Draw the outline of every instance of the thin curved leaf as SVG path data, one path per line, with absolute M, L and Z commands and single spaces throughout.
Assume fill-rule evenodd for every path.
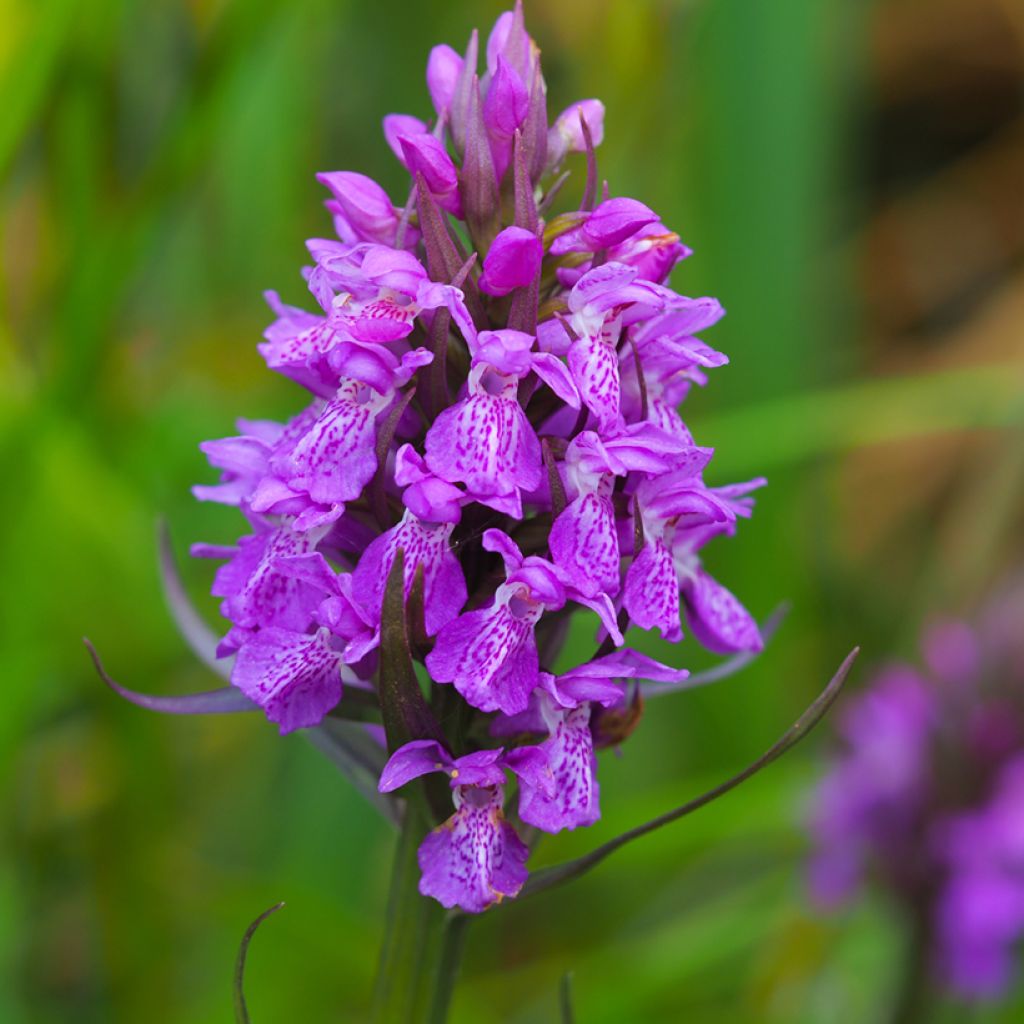
M 794 725 L 764 754 L 741 772 L 714 788 L 684 804 L 618 836 L 579 858 L 541 870 L 530 877 L 523 889 L 522 896 L 533 894 L 580 877 L 624 845 L 675 821 L 712 802 L 738 786 L 775 761 L 804 738 L 824 716 L 837 698 L 859 652 L 858 646 L 845 659 L 825 689 L 798 719 Z
M 219 638 L 195 608 L 188 596 L 178 571 L 167 524 L 162 519 L 158 525 L 159 567 L 162 586 L 169 609 L 181 636 L 195 655 L 218 675 L 225 679 L 230 679 L 233 658 L 218 659 L 216 654 Z
M 331 760 L 343 775 L 357 790 L 386 820 L 397 826 L 400 822 L 399 805 L 395 799 L 384 796 L 376 788 L 386 760 L 386 751 L 370 734 L 364 726 L 357 723 L 334 719 L 325 719 L 319 726 L 303 731 L 309 742 Z
M 663 683 L 652 682 L 643 684 L 642 693 L 645 700 L 654 697 L 682 690 L 686 690 L 716 682 L 736 674 L 763 654 L 763 650 L 759 652 L 744 652 L 736 655 L 705 671 L 693 674 L 678 683 L 667 682 Z M 765 647 L 780 627 L 789 611 L 789 603 L 783 603 L 777 607 L 759 628 Z
M 234 983 L 233 987 L 235 1016 L 236 1024 L 250 1024 L 250 1020 L 243 991 L 243 982 L 246 959 L 249 945 L 256 931 L 262 922 L 273 913 L 285 906 L 283 901 L 270 907 L 257 917 L 247 928 L 240 945 L 234 971 Z
M 82 639 L 91 657 L 97 672 L 106 685 L 122 698 L 138 706 L 157 712 L 171 714 L 214 714 L 244 712 L 259 710 L 258 706 L 247 698 L 240 690 L 231 686 L 208 691 L 177 696 L 161 696 L 144 694 L 125 687 L 113 679 L 107 672 L 94 646 L 86 637 Z

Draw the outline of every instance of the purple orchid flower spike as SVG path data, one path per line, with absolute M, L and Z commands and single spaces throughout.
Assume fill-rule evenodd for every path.
M 517 894 L 528 877 L 525 864 L 529 852 L 511 824 L 505 820 L 502 809 L 505 772 L 501 750 L 484 750 L 455 759 L 436 741 L 424 740 L 409 742 L 393 754 L 381 775 L 380 792 L 388 793 L 425 774 L 440 771 L 449 777 L 456 813 L 426 836 L 417 855 L 422 874 L 418 890 L 449 908 L 456 907 L 470 913 L 480 913 L 494 903 Z
M 688 633 L 737 667 L 763 645 L 756 623 L 732 594 L 701 563 L 704 545 L 750 515 L 756 481 L 711 487 L 702 478 L 713 449 L 697 444 L 677 406 L 728 359 L 701 339 L 724 312 L 715 299 L 680 296 L 665 281 L 690 251 L 649 205 L 601 187 L 595 148 L 604 137 L 604 105 L 594 98 L 574 103 L 551 121 L 540 57 L 518 1 L 483 38 L 474 30 L 463 53 L 438 44 L 426 64 L 431 119 L 393 112 L 383 119 L 383 138 L 406 174 L 401 208 L 376 181 L 351 171 L 321 173 L 336 237 L 311 238 L 303 276 L 316 307 L 295 308 L 266 293 L 274 318 L 258 348 L 268 367 L 304 393 L 286 422 L 239 420 L 235 435 L 201 445 L 219 479 L 196 487 L 197 499 L 238 508 L 251 528 L 234 547 L 196 546 L 195 555 L 225 559 L 212 583 L 227 624 L 220 640 L 191 612 L 184 621 L 210 663 L 233 684 L 227 695 L 201 694 L 187 708 L 256 707 L 283 732 L 305 728 L 359 786 L 402 822 L 404 852 L 419 846 L 420 891 L 447 906 L 474 913 L 575 867 L 570 864 L 526 882 L 526 850 L 516 827 L 555 832 L 591 825 L 601 813 L 595 749 L 620 745 L 639 721 L 645 679 L 655 692 L 684 691 L 688 673 L 621 648 L 626 628 L 658 629 L 672 643 Z M 558 676 L 550 671 L 581 608 L 597 614 L 594 659 Z M 424 773 L 447 774 L 455 810 L 448 818 L 447 796 L 433 781 L 407 801 L 380 797 Z M 585 154 L 579 202 L 566 209 L 561 168 L 573 152 Z M 518 800 L 504 807 L 507 771 L 517 776 Z M 502 750 L 473 750 L 488 735 L 504 737 Z M 416 1017 L 406 1004 L 388 1019 Z

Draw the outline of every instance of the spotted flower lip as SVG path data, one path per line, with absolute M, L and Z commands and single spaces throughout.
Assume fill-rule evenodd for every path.
M 627 631 L 654 630 L 673 643 L 686 633 L 716 653 L 756 652 L 763 644 L 757 625 L 736 596 L 704 568 L 703 550 L 748 519 L 760 480 L 712 485 L 713 449 L 693 437 L 678 408 L 693 386 L 705 386 L 729 359 L 704 339 L 725 312 L 714 298 L 682 295 L 666 282 L 690 251 L 657 211 L 635 198 L 600 190 L 595 149 L 605 138 L 605 108 L 597 98 L 579 100 L 551 119 L 540 56 L 518 3 L 483 37 L 474 31 L 463 49 L 439 43 L 428 54 L 424 104 L 383 118 L 383 141 L 408 176 L 394 195 L 357 170 L 318 174 L 336 237 L 310 238 L 303 276 L 310 300 L 295 307 L 266 292 L 273 319 L 256 347 L 270 370 L 296 385 L 300 409 L 286 421 L 240 420 L 233 434 L 200 446 L 220 480 L 196 486 L 196 498 L 239 509 L 249 526 L 233 546 L 196 545 L 194 555 L 222 560 L 212 585 L 228 624 L 216 652 L 235 659 L 229 673 L 239 707 L 257 706 L 283 733 L 345 718 L 391 752 L 380 776 L 380 793 L 425 796 L 400 803 L 423 827 L 420 891 L 445 905 L 475 914 L 520 891 L 527 876 L 523 826 L 549 833 L 589 826 L 600 817 L 597 749 L 622 742 L 638 723 L 643 680 L 681 684 L 687 669 L 659 663 L 626 646 Z M 565 633 L 580 614 L 589 617 L 594 653 L 575 668 L 555 673 Z M 442 786 L 419 779 L 439 772 L 448 778 L 451 806 Z M 562 170 L 586 180 L 560 193 Z

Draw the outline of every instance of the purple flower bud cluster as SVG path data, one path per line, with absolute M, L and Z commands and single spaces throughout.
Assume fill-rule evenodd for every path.
M 599 816 L 595 747 L 621 741 L 638 715 L 638 681 L 680 682 L 687 674 L 623 647 L 623 632 L 632 625 L 681 641 L 684 620 L 700 643 L 720 654 L 761 649 L 759 629 L 738 600 L 702 567 L 701 549 L 751 513 L 750 492 L 764 481 L 712 488 L 702 479 L 713 449 L 697 445 L 676 409 L 691 387 L 728 360 L 697 337 L 724 314 L 716 299 L 680 296 L 664 282 L 689 251 L 644 203 L 598 191 L 594 148 L 602 139 L 604 107 L 595 99 L 574 104 L 549 123 L 539 52 L 517 8 L 499 17 L 487 41 L 481 72 L 475 32 L 463 56 L 444 45 L 431 51 L 426 78 L 434 112 L 429 121 L 398 113 L 384 118 L 385 140 L 411 177 L 400 206 L 373 180 L 352 171 L 321 174 L 337 239 L 312 239 L 305 279 L 319 309 L 311 313 L 266 296 L 276 317 L 259 348 L 268 366 L 308 391 L 309 404 L 286 423 L 242 421 L 237 436 L 201 445 L 222 480 L 195 495 L 241 508 L 251 527 L 234 548 L 197 547 L 193 553 L 225 560 L 212 587 L 231 626 L 218 651 L 234 659 L 231 681 L 286 733 L 343 712 L 349 692 L 389 721 L 384 674 L 387 582 L 401 565 L 410 653 L 421 665 L 431 729 L 387 736 L 391 753 L 379 787 L 388 793 L 429 772 L 448 775 L 454 813 L 422 843 L 422 891 L 446 905 L 476 912 L 522 888 L 528 851 L 514 824 L 553 832 L 593 823 Z M 573 613 L 594 614 L 595 656 L 560 676 L 550 672 Z M 555 214 L 563 160 L 585 153 L 586 181 L 579 207 Z M 519 790 L 513 808 L 504 795 L 510 776 Z
M 822 906 L 847 902 L 867 875 L 880 884 L 901 904 L 927 947 L 924 952 L 936 978 L 962 998 L 994 998 L 1009 988 L 1016 966 L 1014 947 L 1024 938 L 1024 649 L 1019 625 L 1024 619 L 1024 591 L 1019 588 L 996 601 L 973 628 L 962 622 L 946 622 L 932 627 L 924 636 L 924 670 L 902 665 L 889 666 L 848 709 L 839 726 L 845 748 L 817 789 L 810 823 L 816 846 L 810 874 L 812 894 Z

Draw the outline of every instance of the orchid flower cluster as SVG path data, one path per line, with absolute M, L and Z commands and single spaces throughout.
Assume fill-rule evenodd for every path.
M 1016 947 L 1024 937 L 1024 646 L 1020 629 L 1024 614 L 1024 588 L 1019 585 L 998 597 L 973 626 L 961 621 L 944 621 L 927 630 L 922 641 L 925 668 L 896 664 L 883 670 L 870 688 L 848 707 L 839 725 L 845 748 L 817 789 L 810 826 L 817 846 L 811 865 L 811 890 L 821 906 L 847 903 L 866 877 L 878 882 L 906 912 L 922 950 L 917 953 L 926 970 L 959 997 L 988 1000 L 1005 993 L 1016 975 Z
M 665 284 L 670 270 L 691 253 L 647 205 L 598 187 L 594 149 L 602 141 L 604 108 L 596 99 L 575 103 L 549 123 L 539 52 L 517 8 L 499 17 L 486 43 L 481 70 L 475 32 L 462 56 L 445 44 L 432 49 L 425 74 L 433 110 L 429 121 L 396 113 L 383 119 L 385 140 L 411 178 L 399 205 L 371 178 L 349 171 L 319 174 L 337 238 L 311 240 L 306 277 L 314 312 L 266 296 L 275 317 L 258 349 L 269 367 L 303 389 L 307 404 L 286 423 L 241 420 L 238 435 L 201 445 L 221 480 L 195 489 L 198 498 L 239 507 L 250 528 L 234 547 L 196 546 L 194 555 L 223 559 L 212 588 L 230 625 L 217 654 L 232 659 L 231 683 L 285 733 L 318 726 L 326 717 L 356 718 L 389 749 L 378 790 L 423 799 L 429 823 L 419 853 L 421 893 L 472 913 L 521 891 L 532 837 L 592 824 L 600 815 L 595 749 L 623 741 L 639 715 L 641 681 L 680 685 L 688 675 L 623 645 L 631 625 L 680 642 L 683 622 L 702 645 L 721 654 L 759 651 L 763 640 L 749 612 L 701 565 L 702 548 L 750 515 L 756 481 L 721 487 L 703 481 L 713 449 L 697 445 L 676 407 L 727 358 L 697 337 L 724 314 L 716 299 L 682 297 Z M 560 673 L 552 671 L 573 614 L 593 616 L 595 650 L 592 659 Z M 583 154 L 587 178 L 576 208 L 555 213 L 570 154 Z M 408 784 L 433 772 L 445 777 L 447 789 L 429 783 Z

